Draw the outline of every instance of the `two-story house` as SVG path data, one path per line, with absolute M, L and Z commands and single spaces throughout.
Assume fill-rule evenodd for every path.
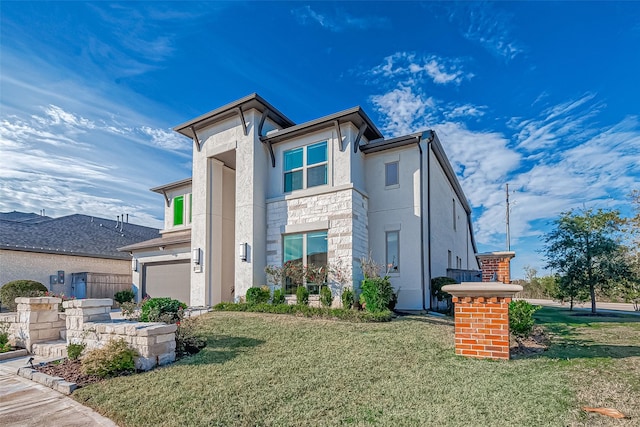
M 362 278 L 360 259 L 369 255 L 380 264 L 388 266 L 392 284 L 399 292 L 398 309 L 420 309 L 430 308 L 430 278 L 447 275 L 447 269 L 479 270 L 470 218 L 471 210 L 436 134 L 428 131 L 390 139 L 385 138 L 359 106 L 297 125 L 257 94 L 253 94 L 177 126 L 173 130 L 193 140 L 193 178 L 151 189 L 165 196 L 165 223 L 161 238 L 121 248 L 133 254 L 133 281 L 145 295 L 175 297 L 192 306 L 208 306 L 223 301 L 238 300 L 251 287 L 266 284 L 265 266 L 294 261 L 317 265 L 341 263 L 357 288 Z

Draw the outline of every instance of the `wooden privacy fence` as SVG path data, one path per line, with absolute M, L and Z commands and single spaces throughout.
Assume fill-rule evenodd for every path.
M 97 273 L 74 273 L 72 278 L 75 298 L 102 299 L 106 298 L 113 299 L 115 293 L 124 290 L 129 290 L 132 288 L 131 275 L 125 274 Z

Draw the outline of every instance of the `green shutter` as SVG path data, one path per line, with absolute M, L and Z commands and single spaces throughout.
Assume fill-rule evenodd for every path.
M 173 203 L 174 207 L 173 218 L 173 225 L 175 226 L 184 224 L 184 196 L 174 197 Z

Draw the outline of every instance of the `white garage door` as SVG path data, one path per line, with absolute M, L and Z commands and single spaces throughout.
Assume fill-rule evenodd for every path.
M 190 264 L 189 260 L 166 263 L 149 263 L 144 265 L 144 277 L 143 292 L 150 297 L 169 297 L 180 301 L 190 305 Z

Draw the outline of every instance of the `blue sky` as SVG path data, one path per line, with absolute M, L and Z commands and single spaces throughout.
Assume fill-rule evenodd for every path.
M 161 226 L 163 200 L 148 188 L 190 176 L 191 141 L 172 132 L 170 127 L 256 91 L 298 124 L 360 104 L 387 137 L 430 128 L 437 131 L 473 208 L 474 227 L 480 251 L 505 250 L 505 184 L 510 183 L 512 248 L 516 253 L 511 276 L 521 278 L 524 264 L 543 269 L 540 238 L 561 211 L 579 207 L 616 208 L 629 213 L 628 193 L 640 183 L 640 2 L 500 2 L 496 3 L 340 2 L 119 3 L 37 2 L 0 2 L 0 211 L 46 212 L 53 216 L 77 213 L 109 217 L 129 212 L 131 222 Z

